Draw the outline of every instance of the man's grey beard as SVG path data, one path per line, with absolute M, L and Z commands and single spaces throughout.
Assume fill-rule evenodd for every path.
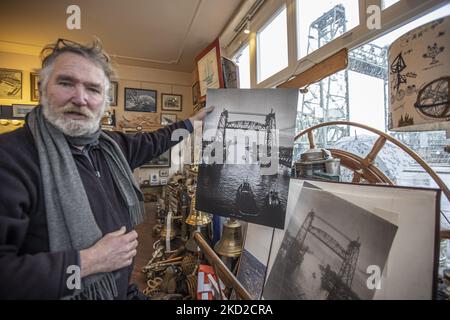
M 46 119 L 54 126 L 66 135 L 68 136 L 75 137 L 92 134 L 98 130 L 100 126 L 100 122 L 103 115 L 106 109 L 106 103 L 102 108 L 98 114 L 96 115 L 88 109 L 86 108 L 73 107 L 70 103 L 55 112 L 55 109 L 48 103 L 48 99 L 43 95 L 41 98 L 41 102 L 43 109 L 43 114 Z M 84 114 L 88 116 L 88 119 L 82 120 L 66 119 L 63 112 L 66 108 L 75 110 Z

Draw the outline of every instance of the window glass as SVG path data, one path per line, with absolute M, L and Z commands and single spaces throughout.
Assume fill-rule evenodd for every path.
M 390 44 L 405 33 L 419 26 L 442 17 L 450 15 L 450 3 L 410 23 L 366 44 L 354 49 L 349 52 L 349 65 L 348 69 L 333 75 L 315 84 L 310 85 L 306 94 L 300 94 L 297 123 L 297 131 L 305 129 L 315 124 L 328 121 L 339 120 L 347 120 L 364 124 L 385 132 L 387 131 L 388 88 L 388 64 L 387 51 Z M 450 187 L 450 154 L 444 151 L 444 147 L 450 144 L 444 131 L 430 131 L 426 132 L 387 132 L 404 143 L 420 155 L 427 162 L 446 184 Z M 379 153 L 375 161 L 376 166 L 388 176 L 395 184 L 409 186 L 438 187 L 431 178 L 415 161 L 399 148 L 388 142 Z M 364 158 L 371 149 L 378 136 L 366 130 L 354 127 L 336 126 L 331 126 L 320 130 L 316 130 L 315 141 L 319 147 L 327 147 L 348 151 Z M 299 154 L 308 148 L 306 137 L 297 142 L 294 158 L 298 160 Z M 450 210 L 450 205 L 443 194 L 442 210 L 448 214 Z M 344 181 L 350 181 L 354 174 L 348 170 L 344 170 Z
M 257 33 L 257 57 L 258 71 L 257 73 L 258 83 L 268 78 L 288 66 L 288 55 L 287 32 L 287 23 L 286 8 L 284 7 L 270 22 Z
M 399 0 L 382 0 L 382 8 L 383 10 L 401 1 Z
M 235 55 L 233 59 L 236 64 L 238 65 L 239 69 L 239 78 L 240 88 L 249 88 L 251 87 L 250 80 L 250 63 L 249 46 L 248 44 L 243 48 Z
M 297 24 L 298 60 L 314 51 L 353 28 L 359 25 L 359 1 L 355 0 L 322 0 L 318 1 L 304 0 L 297 0 L 296 4 L 297 12 Z

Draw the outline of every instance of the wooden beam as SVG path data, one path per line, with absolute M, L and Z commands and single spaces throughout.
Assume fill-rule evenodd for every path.
M 287 81 L 277 86 L 279 88 L 301 88 L 307 85 L 318 81 L 347 68 L 348 64 L 348 50 L 345 48 L 335 54 L 331 56 L 319 63 L 313 66 L 302 73 Z

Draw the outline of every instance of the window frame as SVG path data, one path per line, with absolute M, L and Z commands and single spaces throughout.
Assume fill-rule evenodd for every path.
M 251 88 L 269 88 L 274 87 L 305 71 L 344 48 L 351 50 L 373 40 L 426 14 L 447 4 L 448 0 L 403 0 L 381 11 L 381 17 L 382 25 L 381 29 L 368 29 L 366 23 L 368 16 L 366 8 L 370 5 L 376 5 L 382 8 L 382 0 L 359 0 L 359 15 L 360 21 L 359 25 L 349 30 L 337 38 L 297 61 L 297 33 L 296 0 L 267 0 L 259 11 L 251 20 L 251 33 L 244 36 L 238 34 L 226 47 L 230 56 L 235 55 L 242 47 L 248 43 L 250 47 L 250 76 Z M 256 30 L 260 30 L 269 23 L 285 5 L 287 12 L 288 66 L 262 81 L 258 83 L 257 78 L 258 69 L 257 34 Z

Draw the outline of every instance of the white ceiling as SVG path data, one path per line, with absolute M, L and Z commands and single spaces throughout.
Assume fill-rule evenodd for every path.
M 95 35 L 101 39 L 107 52 L 115 58 L 117 63 L 187 72 L 193 71 L 195 56 L 199 53 L 219 35 L 238 9 L 247 0 L 0 0 L 0 51 L 19 51 L 29 54 L 37 54 L 44 45 L 52 42 L 61 37 L 80 42 L 89 42 Z M 81 10 L 81 30 L 67 30 L 66 21 L 69 16 L 65 11 L 70 4 L 77 4 Z

